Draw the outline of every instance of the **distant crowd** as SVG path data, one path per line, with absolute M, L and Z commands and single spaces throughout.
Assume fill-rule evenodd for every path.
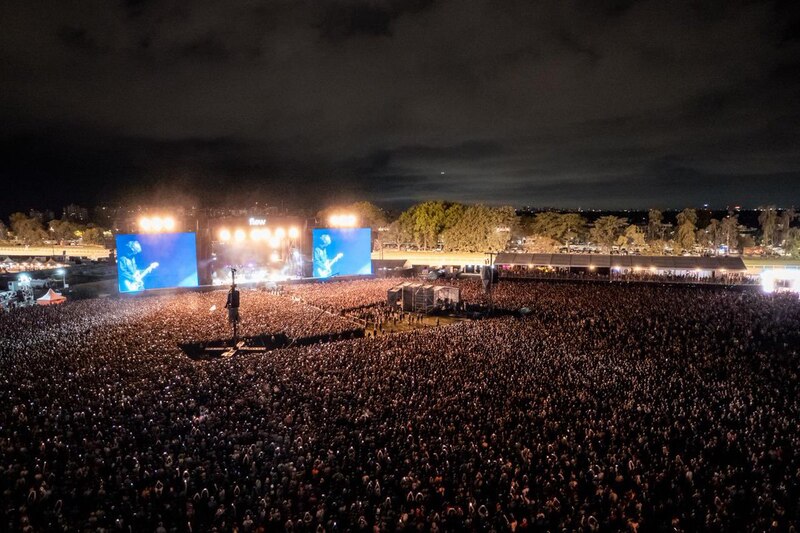
M 207 362 L 194 362 L 180 353 L 177 342 L 228 335 L 223 306 L 226 292 L 74 302 L 52 308 L 27 308 L 0 317 L 0 529 L 11 531 L 303 531 L 797 531 L 800 510 L 800 302 L 796 296 L 655 285 L 500 283 L 492 297 L 496 306 L 532 309 L 528 317 L 487 319 L 382 336 L 318 344 Z M 340 331 L 352 326 L 339 312 L 380 303 L 393 279 L 287 287 L 284 296 L 245 290 L 241 300 L 244 333 L 282 332 L 295 336 Z M 479 282 L 457 281 L 463 297 L 476 303 L 485 300 Z

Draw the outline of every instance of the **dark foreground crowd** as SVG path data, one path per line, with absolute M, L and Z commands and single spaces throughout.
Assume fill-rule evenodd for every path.
M 378 337 L 291 348 L 260 355 L 198 363 L 182 356 L 175 343 L 215 328 L 213 305 L 223 305 L 225 292 L 117 301 L 84 301 L 53 308 L 25 309 L 0 318 L 0 530 L 21 531 L 652 531 L 797 531 L 800 511 L 800 303 L 796 297 L 681 287 L 499 283 L 494 304 L 533 310 L 527 317 L 489 319 Z M 254 328 L 286 328 L 303 333 L 340 327 L 336 318 L 287 297 L 268 295 L 249 299 L 266 316 L 252 319 Z M 359 284 L 329 284 L 327 298 L 358 301 Z M 462 282 L 462 293 L 480 299 L 479 285 Z M 378 288 L 365 282 L 362 299 L 374 298 Z M 243 293 L 242 315 L 252 314 Z

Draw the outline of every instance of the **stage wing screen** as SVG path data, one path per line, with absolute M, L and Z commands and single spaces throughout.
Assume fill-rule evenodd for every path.
M 159 234 L 122 234 L 116 236 L 117 253 L 118 281 L 119 291 L 123 293 L 154 289 L 181 287 L 198 287 L 196 240 L 194 233 L 161 233 Z
M 367 228 L 333 228 L 329 229 L 313 229 L 313 278 L 326 278 L 336 276 L 361 275 L 368 275 L 372 273 L 371 260 L 371 230 Z

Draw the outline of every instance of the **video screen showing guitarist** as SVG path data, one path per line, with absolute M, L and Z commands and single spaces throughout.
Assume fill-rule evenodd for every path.
M 332 241 L 330 235 L 324 233 L 319 239 L 319 244 L 314 250 L 313 262 L 314 268 L 314 277 L 321 278 L 326 278 L 336 274 L 333 268 L 338 261 L 344 257 L 344 254 L 340 252 L 332 259 L 328 257 L 327 249 L 331 244 Z
M 145 278 L 160 265 L 155 261 L 143 269 L 139 269 L 136 262 L 136 256 L 142 252 L 141 244 L 138 241 L 134 240 L 127 243 L 118 260 L 118 269 L 121 287 L 124 287 L 125 291 L 140 291 L 145 289 Z

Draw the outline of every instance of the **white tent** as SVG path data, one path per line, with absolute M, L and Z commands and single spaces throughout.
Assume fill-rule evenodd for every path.
M 37 299 L 37 305 L 49 305 L 60 304 L 66 302 L 66 297 L 61 294 L 56 292 L 52 289 L 49 289 L 43 296 Z

